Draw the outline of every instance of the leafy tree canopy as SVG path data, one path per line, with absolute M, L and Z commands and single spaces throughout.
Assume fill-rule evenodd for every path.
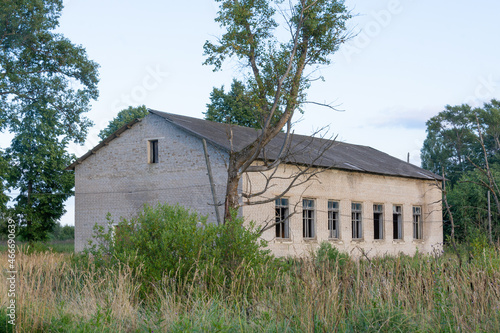
M 489 190 L 491 197 L 492 227 L 491 231 L 493 240 L 500 235 L 500 211 L 499 202 L 500 194 L 498 184 L 500 180 L 500 157 L 499 153 L 500 145 L 500 102 L 494 99 L 479 108 L 472 108 L 468 105 L 446 106 L 444 110 L 427 122 L 427 135 L 421 152 L 422 166 L 440 175 L 444 169 L 445 177 L 449 180 L 447 188 L 447 198 L 455 225 L 455 235 L 461 240 L 468 240 L 478 232 L 484 234 L 489 234 L 487 195 Z M 448 213 L 445 209 L 445 234 L 451 234 Z
M 12 209 L 26 239 L 31 240 L 45 239 L 57 220 L 65 213 L 63 203 L 71 195 L 74 181 L 73 174 L 64 170 L 73 158 L 64 151 L 70 141 L 83 143 L 91 123 L 84 115 L 90 108 L 90 100 L 98 98 L 98 64 L 88 59 L 84 48 L 73 44 L 63 36 L 54 32 L 62 10 L 62 0 L 0 0 L 0 130 L 7 130 L 14 133 L 14 138 L 5 153 L 8 161 L 6 181 L 7 187 L 20 192 Z
M 149 112 L 146 107 L 147 106 L 141 105 L 143 106 L 135 107 L 130 106 L 126 109 L 120 111 L 114 119 L 110 121 L 108 125 L 105 129 L 101 130 L 98 136 L 103 140 L 113 133 L 121 127 L 135 119 L 140 119 L 145 117 Z
M 52 32 L 58 25 L 62 4 L 62 0 L 0 0 L 0 118 L 3 126 L 7 126 L 15 133 L 25 114 L 26 108 L 37 104 L 52 109 L 54 118 L 58 123 L 59 130 L 63 131 L 66 137 L 77 142 L 83 142 L 88 128 L 92 123 L 81 114 L 89 110 L 89 101 L 98 97 L 97 85 L 98 81 L 97 64 L 89 60 L 83 47 L 74 45 L 62 35 Z
M 245 100 L 229 97 L 222 91 L 213 90 L 211 104 L 216 111 L 225 108 L 225 112 L 220 112 L 222 120 L 236 116 L 251 125 L 262 129 L 256 139 L 238 152 L 232 152 L 229 158 L 225 210 L 225 220 L 231 219 L 230 211 L 239 207 L 237 186 L 242 173 L 257 169 L 252 167 L 252 163 L 261 153 L 269 142 L 286 126 L 289 133 L 293 115 L 306 100 L 306 91 L 312 81 L 318 78 L 311 76 L 317 66 L 329 64 L 331 56 L 348 37 L 346 33 L 346 22 L 351 16 L 342 1 L 332 0 L 298 0 L 294 1 L 252 0 L 231 1 L 227 0 L 216 0 L 219 4 L 219 11 L 215 20 L 225 32 L 216 42 L 207 41 L 204 45 L 205 64 L 214 66 L 214 70 L 220 70 L 224 62 L 230 59 L 238 61 L 245 80 L 242 84 L 246 93 L 238 95 L 238 88 L 234 82 L 232 89 L 236 96 L 247 96 L 252 107 L 234 111 L 230 102 Z M 246 119 L 249 114 L 256 115 L 256 122 Z
M 473 170 L 477 166 L 484 166 L 485 158 L 479 135 L 481 130 L 488 159 L 495 162 L 498 158 L 497 154 L 500 148 L 500 104 L 496 99 L 480 108 L 472 108 L 466 104 L 455 106 L 447 105 L 444 110 L 427 121 L 427 135 L 421 151 L 422 167 L 439 174 L 444 170 L 447 178 L 454 184 L 461 176 L 465 172 Z
M 256 113 L 253 106 L 253 98 L 242 82 L 234 79 L 231 85 L 231 90 L 226 94 L 224 90 L 224 85 L 219 88 L 214 88 L 210 95 L 210 99 L 211 103 L 207 104 L 207 111 L 204 113 L 207 120 L 223 123 L 235 124 L 248 127 L 261 128 L 261 118 Z
M 289 3 L 290 8 L 281 8 L 282 1 L 271 1 L 265 0 L 236 2 L 219 0 L 220 10 L 216 19 L 227 32 L 219 39 L 217 44 L 207 41 L 203 47 L 207 58 L 204 64 L 213 65 L 215 70 L 220 70 L 224 61 L 230 58 L 236 58 L 248 71 L 249 75 L 244 83 L 234 80 L 231 87 L 231 92 L 226 95 L 222 89 L 214 89 L 211 95 L 211 104 L 208 105 L 207 118 L 212 117 L 217 121 L 224 121 L 228 118 L 259 128 L 264 124 L 261 120 L 269 117 L 282 127 L 286 122 L 277 122 L 276 117 L 281 118 L 282 113 L 294 111 L 305 101 L 306 91 L 312 78 L 307 70 L 310 66 L 330 64 L 330 57 L 347 38 L 345 34 L 345 23 L 351 16 L 347 11 L 342 1 L 323 0 L 317 1 L 308 0 Z M 292 38 L 285 40 L 278 40 L 276 12 L 288 11 L 290 15 L 286 18 Z

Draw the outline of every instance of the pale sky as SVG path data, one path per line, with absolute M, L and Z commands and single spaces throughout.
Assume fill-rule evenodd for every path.
M 330 131 L 341 141 L 370 146 L 404 160 L 410 152 L 410 162 L 420 165 L 420 151 L 425 135 L 425 122 L 448 104 L 453 105 L 468 103 L 479 106 L 493 98 L 500 98 L 500 21 L 497 16 L 500 11 L 500 2 L 489 0 L 466 1 L 462 0 L 350 0 L 345 3 L 357 16 L 350 21 L 350 27 L 357 35 L 336 53 L 330 66 L 320 71 L 326 81 L 314 82 L 308 93 L 310 101 L 338 104 L 343 113 L 308 104 L 302 119 L 295 127 L 295 133 L 308 134 L 318 128 L 330 123 Z M 145 104 L 147 107 L 167 112 L 202 118 L 213 87 L 229 87 L 233 76 L 239 76 L 238 67 L 234 63 L 225 65 L 222 72 L 213 73 L 211 67 L 203 66 L 203 44 L 208 39 L 213 40 L 222 33 L 214 20 L 218 5 L 213 1 L 193 0 L 189 1 L 67 0 L 61 17 L 59 30 L 74 43 L 86 47 L 89 58 L 100 64 L 100 99 L 94 103 L 88 116 L 95 124 L 84 146 L 71 146 L 70 150 L 79 157 L 98 143 L 97 133 L 123 108 Z M 74 200 L 70 199 L 67 205 L 68 213 L 61 219 L 63 224 L 74 224 Z

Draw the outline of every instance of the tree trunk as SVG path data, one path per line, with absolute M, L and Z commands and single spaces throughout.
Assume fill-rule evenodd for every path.
M 231 211 L 239 209 L 239 200 L 238 187 L 241 176 L 237 162 L 238 158 L 237 158 L 235 153 L 230 153 L 230 159 L 228 169 L 228 175 L 226 192 L 225 205 L 224 222 L 232 220 Z

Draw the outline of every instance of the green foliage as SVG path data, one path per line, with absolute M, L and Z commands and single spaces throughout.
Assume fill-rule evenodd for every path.
M 48 113 L 40 114 L 40 120 L 36 119 L 38 115 L 34 113 L 23 119 L 23 125 L 12 141 L 11 145 L 7 150 L 11 166 L 8 182 L 10 188 L 18 189 L 21 193 L 14 199 L 15 203 L 11 213 L 15 215 L 20 228 L 20 234 L 24 239 L 33 241 L 46 240 L 50 231 L 54 228 L 57 222 L 65 212 L 64 201 L 73 195 L 74 179 L 73 173 L 64 169 L 71 163 L 72 157 L 65 150 L 65 144 L 52 129 L 50 124 L 44 118 Z
M 45 108 L 52 110 L 60 128 L 65 128 L 67 135 L 79 142 L 83 142 L 87 128 L 92 123 L 81 115 L 88 110 L 90 100 L 98 97 L 97 85 L 98 81 L 97 64 L 88 60 L 84 48 L 74 45 L 60 34 L 55 33 L 63 6 L 61 0 L 2 0 L 0 7 L 0 83 L 0 110 L 1 128 L 9 125 L 14 132 L 13 126 L 24 117 L 26 108 L 34 110 L 41 108 L 38 112 L 46 112 Z
M 422 149 L 422 167 L 441 175 L 443 167 L 447 178 L 448 177 L 454 184 L 463 172 L 473 170 L 475 166 L 470 162 L 477 163 L 484 163 L 481 147 L 478 140 L 477 127 L 475 115 L 477 112 L 468 105 L 465 104 L 457 106 L 446 105 L 445 110 L 427 121 L 427 136 Z
M 256 265 L 262 264 L 268 257 L 268 253 L 260 248 L 265 245 L 259 238 L 259 234 L 256 229 L 251 226 L 247 228 L 243 226 L 243 220 L 234 216 L 233 220 L 219 226 L 206 222 L 206 217 L 202 217 L 179 206 L 172 206 L 159 204 L 155 207 L 147 206 L 135 217 L 129 220 L 123 219 L 115 225 L 108 214 L 108 228 L 96 225 L 94 229 L 94 239 L 90 241 L 89 246 L 86 251 L 92 254 L 98 264 L 106 266 L 121 262 L 127 264 L 136 271 L 140 270 L 145 289 L 150 292 L 156 283 L 162 280 L 164 276 L 174 279 L 180 283 L 185 283 L 191 281 L 201 274 L 200 271 L 210 270 L 211 274 L 206 276 L 207 279 L 223 279 L 238 268 L 241 264 Z
M 199 279 L 185 285 L 171 276 L 157 283 L 154 294 L 147 298 L 140 297 L 141 276 L 134 277 L 127 265 L 117 265 L 110 269 L 99 270 L 92 264 L 75 267 L 69 259 L 80 255 L 68 256 L 51 253 L 34 253 L 30 255 L 20 251 L 18 258 L 18 275 L 23 277 L 18 293 L 18 326 L 34 332 L 54 331 L 61 332 L 332 332 L 500 332 L 500 326 L 500 254 L 490 246 L 479 258 L 475 257 L 460 264 L 454 255 L 430 255 L 424 254 L 376 257 L 371 259 L 359 258 L 340 269 L 332 269 L 309 258 L 293 259 L 293 269 L 285 270 L 280 262 L 288 259 L 272 260 L 257 268 L 263 274 L 257 274 L 251 269 L 236 269 L 230 277 L 231 282 L 211 280 L 209 292 L 205 281 Z M 5 311 L 0 311 L 0 319 L 5 320 Z
M 456 237 L 462 241 L 472 240 L 472 235 L 477 231 L 488 233 L 487 218 L 487 191 L 491 190 L 492 230 L 492 238 L 500 237 L 500 210 L 496 199 L 500 197 L 500 193 L 497 186 L 500 179 L 500 102 L 494 99 L 480 108 L 472 108 L 468 105 L 451 106 L 447 105 L 444 110 L 427 122 L 427 135 L 422 150 L 422 167 L 441 175 L 444 169 L 447 180 L 447 197 L 454 220 Z M 444 227 L 445 235 L 451 235 L 451 227 L 450 218 L 447 211 L 443 208 L 445 220 Z M 487 162 L 491 172 L 491 183 L 488 174 Z
M 347 253 L 341 252 L 330 243 L 325 241 L 320 244 L 320 245 L 315 254 L 315 258 L 319 264 L 325 264 L 331 267 L 337 266 L 341 268 L 346 262 L 350 261 L 350 257 Z
M 488 213 L 487 204 L 488 180 L 485 174 L 480 170 L 475 170 L 464 173 L 453 187 L 447 191 L 447 196 L 451 211 L 453 215 L 455 223 L 455 235 L 461 241 L 471 241 L 474 237 L 475 233 L 479 232 L 487 235 L 488 231 Z M 495 239 L 500 236 L 500 217 L 493 193 L 491 195 L 492 233 L 492 238 Z M 498 184 L 500 181 L 500 165 L 495 164 L 491 166 L 492 176 Z M 450 234 L 451 225 L 445 221 L 445 234 Z M 445 217 L 448 218 L 448 213 L 445 211 Z
M 7 202 L 9 201 L 9 197 L 6 192 L 7 190 L 7 184 L 6 184 L 8 176 L 9 169 L 5 154 L 1 149 L 0 151 L 0 214 L 2 214 L 6 212 L 7 208 Z
M 306 102 L 306 92 L 312 81 L 318 78 L 311 75 L 317 66 L 330 64 L 329 58 L 347 38 L 346 29 L 346 21 L 352 17 L 341 0 L 310 0 L 298 1 L 246 0 L 240 1 L 218 0 L 219 10 L 215 20 L 225 32 L 215 43 L 208 41 L 204 44 L 205 65 L 212 65 L 215 71 L 220 70 L 226 60 L 235 60 L 242 64 L 240 74 L 245 80 L 240 87 L 242 92 L 238 94 L 234 81 L 233 90 L 236 96 L 244 96 L 252 105 L 241 110 L 241 104 L 230 105 L 236 98 L 226 96 L 223 91 L 213 91 L 212 98 L 217 97 L 220 103 L 212 101 L 212 105 L 218 109 L 232 107 L 220 112 L 224 118 L 235 116 L 252 126 L 262 128 L 255 139 L 237 151 L 231 151 L 229 156 L 226 199 L 224 220 L 231 219 L 230 210 L 238 208 L 239 203 L 237 187 L 242 175 L 257 157 L 264 155 L 265 146 L 282 131 L 285 125 L 290 132 L 294 113 Z M 255 117 L 255 121 L 248 121 L 247 116 L 250 112 Z M 280 31 L 277 19 L 284 21 L 280 28 L 287 31 Z
M 447 105 L 444 110 L 427 121 L 427 136 L 421 151 L 422 167 L 441 175 L 443 167 L 447 178 L 451 180 L 451 185 L 456 183 L 463 173 L 474 170 L 477 166 L 484 167 L 485 163 L 484 152 L 480 142 L 479 129 L 481 130 L 488 159 L 490 163 L 498 163 L 498 153 L 500 149 L 500 102 L 494 99 L 489 103 L 485 103 L 483 108 L 472 108 L 466 104 L 455 106 Z
M 67 240 L 74 240 L 75 236 L 74 237 L 75 228 L 74 226 L 66 225 L 63 226 L 58 222 L 57 221 L 50 235 L 51 240 L 58 240 L 62 241 Z
M 257 128 L 262 128 L 262 124 L 264 120 L 261 114 L 258 114 L 258 111 L 254 109 L 255 99 L 247 89 L 243 83 L 235 79 L 232 80 L 231 89 L 226 95 L 223 85 L 220 89 L 214 88 L 210 95 L 210 99 L 211 103 L 207 104 L 207 112 L 205 112 L 205 119 L 216 122 L 232 124 L 248 127 Z
M 345 30 L 345 22 L 352 16 L 346 11 L 343 1 L 323 0 L 286 3 L 291 7 L 285 9 L 282 2 L 265 0 L 235 2 L 226 0 L 216 0 L 220 3 L 218 15 L 215 19 L 226 32 L 218 39 L 218 43 L 206 42 L 204 46 L 204 53 L 207 58 L 204 64 L 214 66 L 214 70 L 220 70 L 223 63 L 231 57 L 239 61 L 249 70 L 244 74 L 251 74 L 245 82 L 233 81 L 231 92 L 226 95 L 222 89 L 214 89 L 211 95 L 211 102 L 207 115 L 224 122 L 228 116 L 234 122 L 260 128 L 268 120 L 278 126 L 278 132 L 286 123 L 287 118 L 305 101 L 305 92 L 311 81 L 307 68 L 317 65 L 329 64 L 329 58 L 346 39 Z M 285 25 L 291 30 L 284 34 L 279 33 L 276 15 L 280 15 L 284 11 L 290 14 Z M 291 36 L 289 39 L 280 40 L 277 36 Z M 282 123 L 276 120 L 284 115 Z
M 349 320 L 346 320 L 346 324 L 345 331 L 352 332 L 385 332 L 389 333 L 396 332 L 419 332 L 430 331 L 430 329 L 421 326 L 421 323 L 415 320 L 414 315 L 396 307 L 397 308 L 374 304 L 374 306 L 366 309 L 360 309 L 351 313 Z
M 0 333 L 14 333 L 15 331 L 15 327 L 17 326 L 8 323 L 8 321 L 12 320 L 8 315 L 7 307 L 7 303 L 5 306 L 0 309 Z
M 103 140 L 113 133 L 121 127 L 136 119 L 141 119 L 150 113 L 149 112 L 146 107 L 147 106 L 141 105 L 143 106 L 135 107 L 129 106 L 128 108 L 121 111 L 118 114 L 113 120 L 109 122 L 108 126 L 104 129 L 97 135 Z
M 90 101 L 98 97 L 98 65 L 88 59 L 84 48 L 73 44 L 61 34 L 55 33 L 62 8 L 62 0 L 18 0 L 10 1 L 2 0 L 0 7 L 0 130 L 7 130 L 15 134 L 10 147 L 6 151 L 6 158 L 9 164 L 6 172 L 0 168 L 0 178 L 3 186 L 21 192 L 14 200 L 13 214 L 19 217 L 22 228 L 21 233 L 27 239 L 33 241 L 46 239 L 49 232 L 64 213 L 63 203 L 71 195 L 74 181 L 71 172 L 63 171 L 73 158 L 65 152 L 66 145 L 71 141 L 83 143 L 91 123 L 83 114 L 88 111 Z M 5 201 L 3 196 L 1 202 Z

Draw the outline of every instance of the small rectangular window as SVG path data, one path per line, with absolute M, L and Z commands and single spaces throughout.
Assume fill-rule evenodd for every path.
M 361 239 L 362 237 L 362 204 L 360 203 L 352 203 L 351 207 L 352 213 L 352 238 L 355 239 Z
M 148 151 L 149 159 L 149 163 L 157 163 L 159 162 L 158 145 L 158 140 L 150 140 L 149 143 L 149 153 Z
M 306 238 L 314 238 L 315 236 L 315 219 L 314 200 L 310 199 L 303 199 L 303 237 Z
M 423 238 L 422 237 L 422 226 L 421 211 L 421 207 L 419 206 L 414 206 L 413 209 L 413 238 L 418 240 Z
M 328 201 L 328 222 L 329 238 L 339 238 L 339 202 L 335 201 Z
M 275 220 L 276 224 L 275 228 L 276 238 L 287 239 L 289 238 L 289 218 L 288 220 L 289 212 L 289 208 L 288 199 L 284 198 L 280 198 L 275 200 Z
M 397 240 L 401 240 L 403 238 L 402 221 L 402 206 L 400 205 L 394 205 L 393 208 L 393 239 Z

